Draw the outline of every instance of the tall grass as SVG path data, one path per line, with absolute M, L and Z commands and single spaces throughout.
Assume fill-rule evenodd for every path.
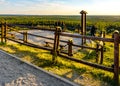
M 22 45 L 15 43 L 8 42 L 7 44 L 2 44 L 0 45 L 0 49 L 1 49 L 7 52 L 17 56 L 23 60 L 24 60 L 40 67 L 41 67 L 46 70 L 53 73 L 65 78 L 69 80 L 84 86 L 114 86 L 113 79 L 113 73 L 108 72 L 98 69 L 91 67 L 78 63 L 65 59 L 62 58 L 58 56 L 57 59 L 57 63 L 53 64 L 52 63 L 52 56 L 50 52 L 45 50 L 34 48 Z M 88 61 L 95 62 L 95 53 L 94 51 L 86 50 L 79 50 L 79 52 L 75 54 L 74 55 L 75 58 L 82 59 Z M 109 52 L 113 52 L 113 44 L 108 43 L 107 45 L 106 43 L 106 51 L 104 55 L 104 61 L 103 65 L 107 66 L 111 66 L 111 65 L 113 62 L 113 54 Z

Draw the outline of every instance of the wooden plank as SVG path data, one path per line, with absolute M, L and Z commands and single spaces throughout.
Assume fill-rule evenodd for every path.
M 94 40 L 102 41 L 107 42 L 114 42 L 114 39 L 112 38 L 103 38 L 90 36 L 81 35 L 71 34 L 61 32 L 60 35 L 68 37 L 81 38 L 89 39 Z
M 29 33 L 28 34 L 28 35 L 35 36 L 35 37 L 39 37 L 51 40 L 54 40 L 54 38 L 53 38 L 42 36 Z M 62 42 L 67 43 L 69 41 L 61 40 L 59 41 Z M 24 33 L 22 32 L 17 32 L 22 34 Z
M 36 48 L 43 49 L 47 50 L 52 51 L 52 49 L 47 47 L 39 46 L 35 44 L 29 42 L 25 43 L 22 42 L 18 40 L 10 38 L 7 38 L 7 39 L 18 43 L 32 47 Z

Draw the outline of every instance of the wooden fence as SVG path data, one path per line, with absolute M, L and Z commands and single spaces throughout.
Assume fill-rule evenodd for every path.
M 119 32 L 114 32 L 112 38 L 107 38 L 95 37 L 82 35 L 78 35 L 65 33 L 62 32 L 60 27 L 58 27 L 55 29 L 51 31 L 55 31 L 54 38 L 44 37 L 45 36 L 40 36 L 33 34 L 25 32 L 21 33 L 21 32 L 19 33 L 23 34 L 23 39 L 19 40 L 14 39 L 7 36 L 7 27 L 9 27 L 5 24 L 7 23 L 3 24 L 2 23 L 1 30 L 1 42 L 6 42 L 7 40 L 7 39 L 12 41 L 20 43 L 26 45 L 37 48 L 39 48 L 43 49 L 50 50 L 53 56 L 53 62 L 55 62 L 57 57 L 58 56 L 62 56 L 60 57 L 66 58 L 73 61 L 84 64 L 90 66 L 104 70 L 111 72 L 115 73 L 114 74 L 114 77 L 113 77 L 116 84 L 116 86 L 119 84 L 119 49 L 120 37 Z M 114 45 L 114 66 L 112 67 L 108 67 L 101 65 L 89 62 L 82 60 L 77 59 L 72 56 L 73 55 L 72 48 L 74 46 L 88 49 L 95 50 L 97 52 L 101 51 L 101 59 L 100 63 L 102 64 L 103 60 L 103 46 L 100 48 L 98 47 L 102 45 L 97 44 L 97 47 L 95 48 L 87 46 L 74 44 L 72 40 L 64 41 L 65 40 L 60 40 L 60 36 L 71 37 L 76 38 L 87 39 L 95 41 L 95 40 L 105 42 L 112 42 Z M 28 37 L 28 35 L 39 37 L 52 40 L 54 41 L 53 44 L 53 48 L 45 47 L 36 45 L 32 43 L 29 43 L 27 39 Z M 68 47 L 68 53 L 67 53 L 60 51 L 60 42 L 62 42 L 67 43 Z M 35 28 L 33 27 L 28 27 L 31 28 Z M 64 54 L 69 54 L 67 55 Z M 96 56 L 98 56 L 97 54 Z

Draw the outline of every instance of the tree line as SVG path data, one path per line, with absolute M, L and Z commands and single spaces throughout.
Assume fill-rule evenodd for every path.
M 6 15 L 1 15 L 0 17 L 0 21 L 2 22 L 6 22 L 10 24 L 20 24 L 32 26 L 38 26 L 36 25 L 43 26 L 55 26 L 56 22 L 60 22 L 65 24 L 62 24 L 65 26 L 63 27 L 69 30 L 73 30 L 80 29 L 81 27 L 81 18 L 82 17 L 73 15 L 69 16 L 64 16 L 58 15 L 60 16 L 55 15 L 51 16 L 53 15 L 50 16 L 46 15 L 39 15 L 41 16 L 35 15 L 13 15 L 9 16 L 9 15 L 4 16 Z M 120 16 L 87 16 L 87 20 L 86 24 L 88 28 L 89 27 L 93 25 L 95 25 L 98 31 L 107 31 L 105 32 L 109 34 L 110 33 L 111 33 L 115 30 L 119 30 L 120 32 Z

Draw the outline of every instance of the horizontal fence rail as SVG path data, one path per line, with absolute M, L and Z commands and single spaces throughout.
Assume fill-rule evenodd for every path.
M 32 43 L 26 42 L 28 43 L 24 43 L 18 40 L 13 39 L 11 38 L 7 38 L 7 39 L 18 43 L 32 47 L 36 48 L 43 49 L 47 50 L 52 51 L 52 49 L 47 47 L 39 46 Z
M 54 38 L 53 38 L 42 36 L 29 33 L 26 34 L 37 37 L 43 38 L 51 40 L 54 40 Z M 61 40 L 59 41 L 62 42 L 67 43 L 69 41 Z M 24 33 L 22 32 L 17 32 L 22 34 Z
M 74 34 L 61 33 L 60 34 L 60 35 L 69 37 L 80 38 L 88 39 L 101 41 L 106 42 L 114 42 L 114 39 L 112 38 L 103 38 L 90 36 L 80 35 L 74 35 L 76 34 L 72 35 Z

